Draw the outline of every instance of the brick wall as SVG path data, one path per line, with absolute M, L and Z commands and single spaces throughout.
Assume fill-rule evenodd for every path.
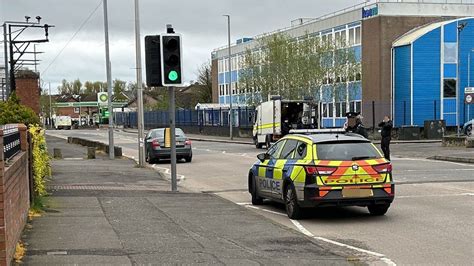
M 31 71 L 20 71 L 15 75 L 16 79 L 16 93 L 19 99 L 21 104 L 25 105 L 33 109 L 38 115 L 40 111 L 40 92 L 38 80 L 38 75 Z
M 218 79 L 218 61 L 217 59 L 213 59 L 211 65 L 211 73 L 212 91 L 212 102 L 214 103 L 218 103 L 219 101 L 218 96 L 219 98 Z
M 16 244 L 19 240 L 23 229 L 27 221 L 29 205 L 29 190 L 28 151 L 26 126 L 20 125 L 21 152 L 11 159 L 7 164 L 4 160 L 3 145 L 3 130 L 0 129 L 0 265 L 10 265 L 15 249 Z

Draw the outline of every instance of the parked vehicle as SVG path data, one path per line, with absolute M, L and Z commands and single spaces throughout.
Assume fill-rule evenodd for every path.
M 70 116 L 56 116 L 54 125 L 55 127 L 55 129 L 66 129 L 70 130 L 72 126 L 72 120 Z
M 463 130 L 464 134 L 466 134 L 468 136 L 472 136 L 472 128 L 474 123 L 474 119 L 469 120 L 471 121 L 466 122 L 463 126 Z
M 322 133 L 304 135 L 300 134 L 289 134 L 271 146 L 268 152 L 257 155 L 258 161 L 250 168 L 248 176 L 248 188 L 253 204 L 258 205 L 263 203 L 263 199 L 270 199 L 285 204 L 287 215 L 292 219 L 299 219 L 305 210 L 312 207 L 337 206 L 356 206 L 367 207 L 371 215 L 384 215 L 389 208 L 394 198 L 395 186 L 392 176 L 392 165 L 369 140 L 355 133 Z
M 317 105 L 310 101 L 285 100 L 277 99 L 261 103 L 256 109 L 256 113 L 254 118 L 253 137 L 256 148 L 261 148 L 264 144 L 268 149 L 272 142 L 277 140 L 288 134 L 291 129 L 308 129 L 317 128 Z
M 167 159 L 171 158 L 171 151 L 170 146 L 166 145 L 165 140 L 165 128 L 157 128 L 155 129 L 151 129 L 146 136 L 145 143 L 146 161 L 151 164 L 157 162 L 161 159 Z M 191 142 L 180 128 L 176 128 L 176 151 L 177 159 L 185 159 L 186 162 L 192 162 L 192 149 Z

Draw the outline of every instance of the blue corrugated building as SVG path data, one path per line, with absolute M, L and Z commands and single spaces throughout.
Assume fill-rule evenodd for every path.
M 392 54 L 392 81 L 393 109 L 394 122 L 396 126 L 412 125 L 423 126 L 425 120 L 441 119 L 445 120 L 447 126 L 456 126 L 459 121 L 460 125 L 474 117 L 474 107 L 464 103 L 464 87 L 474 86 L 474 81 L 470 80 L 474 75 L 474 17 L 454 19 L 430 24 L 416 28 L 403 35 L 393 43 Z

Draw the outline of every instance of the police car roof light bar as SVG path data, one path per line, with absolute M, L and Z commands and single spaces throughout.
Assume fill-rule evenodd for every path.
M 294 134 L 333 134 L 338 133 L 342 134 L 346 133 L 345 129 L 341 128 L 332 128 L 330 129 L 291 129 L 289 132 L 289 133 Z

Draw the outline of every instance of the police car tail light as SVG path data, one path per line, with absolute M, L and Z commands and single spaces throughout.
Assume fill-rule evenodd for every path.
M 155 148 L 160 147 L 160 144 L 157 139 L 154 139 L 152 142 L 152 147 Z
M 392 164 L 390 163 L 384 163 L 386 164 L 373 165 L 372 168 L 379 173 L 388 173 L 392 171 Z
M 191 140 L 187 139 L 186 138 L 185 145 L 191 145 Z
M 309 175 L 317 175 L 315 174 L 322 175 L 330 175 L 335 172 L 337 168 L 333 167 L 319 166 L 305 166 L 306 173 Z

